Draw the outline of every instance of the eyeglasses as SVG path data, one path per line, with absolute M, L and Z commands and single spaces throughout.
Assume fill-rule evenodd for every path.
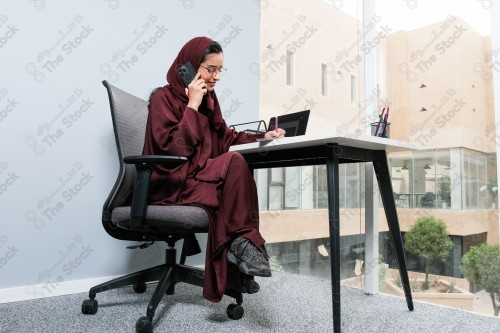
M 199 66 L 203 68 L 211 75 L 217 74 L 222 75 L 226 70 L 227 72 L 227 69 L 223 67 L 218 68 L 214 66 L 205 66 L 201 65 Z

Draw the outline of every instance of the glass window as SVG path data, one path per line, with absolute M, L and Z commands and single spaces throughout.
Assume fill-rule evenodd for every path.
M 344 179 L 345 185 L 345 193 L 346 203 L 345 208 L 359 208 L 364 206 L 364 168 L 364 164 L 360 163 L 354 164 L 345 164 L 345 175 Z M 363 173 L 361 171 L 363 167 Z
M 350 80 L 350 91 L 351 103 L 356 103 L 357 97 L 357 83 L 356 76 L 352 74 L 351 73 Z
M 437 150 L 436 153 L 436 158 L 435 171 L 437 190 L 437 208 L 446 209 L 452 208 L 451 207 L 452 186 L 460 186 L 459 183 L 452 183 L 450 175 L 451 171 L 450 152 L 449 150 Z
M 467 149 L 462 149 L 463 163 L 463 187 L 464 185 L 463 194 L 464 192 L 463 201 L 463 208 L 467 209 L 488 208 L 485 204 L 486 200 L 479 200 L 488 198 L 487 188 L 487 158 L 486 154 Z M 485 185 L 486 187 L 480 187 Z
M 397 207 L 409 208 L 411 203 L 410 198 L 411 193 L 410 190 L 410 174 L 409 169 L 412 165 L 411 158 L 407 157 L 395 157 L 390 159 L 391 172 L 391 176 L 393 189 L 395 200 Z
M 282 210 L 284 207 L 284 196 L 285 192 L 284 185 L 284 179 L 283 168 L 272 168 L 268 170 L 268 177 L 269 181 L 268 192 L 268 196 L 269 200 L 268 207 L 269 210 Z
M 496 176 L 496 159 L 494 154 L 488 154 L 464 148 L 454 148 L 424 151 L 420 151 L 412 157 L 394 157 L 390 158 L 392 177 L 392 184 L 396 202 L 399 207 L 453 209 L 486 209 L 496 208 L 498 188 Z
M 289 86 L 293 85 L 293 55 L 294 55 L 291 51 L 287 50 L 286 53 L 286 84 Z
M 496 164 L 496 154 L 487 154 L 487 182 L 486 187 L 489 195 L 487 200 L 488 204 L 487 208 L 491 208 L 494 209 L 498 207 L 498 183 L 496 173 L 497 175 Z
M 434 151 L 419 151 L 414 155 L 413 167 L 410 171 L 410 176 L 413 182 L 413 186 L 412 199 L 413 207 L 432 208 L 436 208 L 436 183 L 435 168 Z
M 361 185 L 360 181 L 359 168 L 358 164 L 350 165 L 352 164 L 341 164 L 339 167 L 339 208 L 359 208 L 360 206 Z
M 327 94 L 327 76 L 328 72 L 327 65 L 323 63 L 321 65 L 321 95 L 326 96 Z
M 285 209 L 295 209 L 300 208 L 301 193 L 304 189 L 304 185 L 301 182 L 301 167 L 286 167 L 285 170 Z
M 340 166 L 339 164 L 339 206 L 341 209 L 346 207 L 346 199 L 347 195 L 346 192 L 347 188 L 345 180 L 346 179 L 345 175 L 346 171 L 346 166 L 345 164 L 341 164 Z
M 319 209 L 328 207 L 328 201 L 327 182 L 326 165 L 319 165 L 314 167 L 314 173 L 313 182 L 314 190 L 313 194 L 314 208 Z

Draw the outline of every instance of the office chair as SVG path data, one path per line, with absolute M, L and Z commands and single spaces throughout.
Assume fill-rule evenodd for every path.
M 435 193 L 431 192 L 426 192 L 424 196 L 421 199 L 421 206 L 424 207 L 434 207 L 435 205 L 434 200 L 435 202 Z
M 205 210 L 199 207 L 183 205 L 160 206 L 147 204 L 150 176 L 156 164 L 165 165 L 172 168 L 186 162 L 187 158 L 172 156 L 141 156 L 142 152 L 148 112 L 147 102 L 115 87 L 106 81 L 102 81 L 108 93 L 114 131 L 120 166 L 118 177 L 103 207 L 102 216 L 102 223 L 105 230 L 115 239 L 138 241 L 143 244 L 129 247 L 144 249 L 156 241 L 163 241 L 167 243 L 165 263 L 154 267 L 120 277 L 93 287 L 89 290 L 89 299 L 82 301 L 82 314 L 95 314 L 99 306 L 95 294 L 113 289 L 131 285 L 136 293 L 142 293 L 147 289 L 147 282 L 158 281 L 144 317 L 140 317 L 136 323 L 136 333 L 153 333 L 152 323 L 155 311 L 164 294 L 171 295 L 175 293 L 175 283 L 183 282 L 203 287 L 204 270 L 184 265 L 186 256 L 194 253 L 187 253 L 187 242 L 198 247 L 197 254 L 201 251 L 194 235 L 208 231 L 209 218 Z M 239 319 L 243 316 L 242 297 L 241 293 L 229 289 L 224 293 L 237 301 L 227 307 L 227 315 L 232 319 Z M 176 254 L 175 243 L 180 240 L 184 240 L 179 263 L 176 262 Z

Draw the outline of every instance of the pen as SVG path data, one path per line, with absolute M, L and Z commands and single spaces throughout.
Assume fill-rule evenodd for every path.
M 379 128 L 382 122 L 383 116 L 385 111 L 385 107 L 384 107 L 380 115 L 379 116 L 379 121 L 377 125 L 375 130 L 375 134 L 373 135 L 378 136 L 379 136 Z
M 378 137 L 383 137 L 383 134 L 385 130 L 385 122 L 386 116 L 384 115 L 383 114 L 382 119 L 380 122 L 380 126 L 378 131 L 377 134 Z
M 275 120 L 275 131 L 279 130 L 278 129 L 278 118 L 276 115 Z
M 384 123 L 384 128 L 382 133 L 382 137 L 386 137 L 387 126 L 388 122 L 389 112 L 389 107 L 387 107 L 387 110 Z

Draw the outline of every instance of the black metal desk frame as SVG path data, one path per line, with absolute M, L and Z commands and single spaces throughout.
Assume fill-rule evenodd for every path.
M 306 147 L 286 149 L 287 148 L 269 151 L 262 145 L 257 152 L 248 152 L 240 151 L 246 160 L 251 169 L 315 165 L 326 164 L 327 175 L 329 222 L 331 265 L 333 320 L 334 333 L 341 332 L 340 279 L 340 254 L 339 197 L 339 164 L 346 163 L 373 162 L 373 164 L 391 236 L 399 265 L 399 270 L 407 304 L 410 311 L 414 309 L 400 230 L 387 159 L 386 150 L 376 150 L 346 146 L 340 144 L 323 142 L 322 144 L 317 144 Z

